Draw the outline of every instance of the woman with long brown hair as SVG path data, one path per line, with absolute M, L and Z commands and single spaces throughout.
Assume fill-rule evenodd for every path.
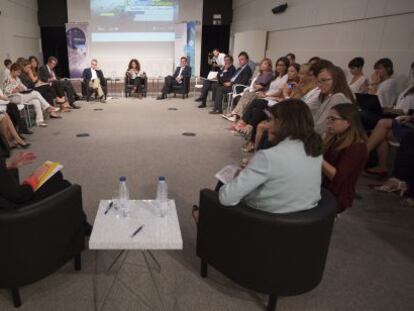
M 145 83 L 146 76 L 145 72 L 141 71 L 141 67 L 139 61 L 136 59 L 131 59 L 128 65 L 128 70 L 127 68 L 126 76 L 129 81 L 129 84 L 134 85 L 134 92 L 138 93 L 138 99 L 142 99 L 141 85 Z
M 322 165 L 322 169 L 324 177 L 323 181 L 323 185 L 335 195 L 338 203 L 338 213 L 352 206 L 357 180 L 360 174 L 364 168 L 368 157 L 367 143 L 367 137 L 361 124 L 359 111 L 356 106 L 348 103 L 334 105 L 328 112 L 326 130 L 324 141 L 324 159 Z
M 314 114 L 315 128 L 318 133 L 322 134 L 325 132 L 327 117 L 331 108 L 340 103 L 355 103 L 354 96 L 348 85 L 344 72 L 340 67 L 335 66 L 328 66 L 322 69 L 317 76 L 317 80 L 320 91 L 320 104 L 319 108 L 315 110 Z

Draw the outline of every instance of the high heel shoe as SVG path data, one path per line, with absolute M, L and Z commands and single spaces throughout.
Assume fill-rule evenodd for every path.
M 375 190 L 382 192 L 392 193 L 395 192 L 399 192 L 399 195 L 402 197 L 408 189 L 408 187 L 407 183 L 396 178 L 390 178 L 387 182 L 379 186 L 374 187 Z
M 23 149 L 27 149 L 31 144 L 30 143 L 20 144 L 22 143 L 17 143 L 18 146 Z

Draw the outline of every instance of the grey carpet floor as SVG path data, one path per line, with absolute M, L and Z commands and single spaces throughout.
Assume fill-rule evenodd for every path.
M 51 310 L 239 310 L 264 310 L 268 297 L 241 288 L 212 268 L 207 279 L 202 279 L 199 274 L 199 259 L 195 256 L 196 228 L 191 217 L 191 205 L 198 202 L 199 189 L 215 185 L 214 173 L 227 163 L 239 163 L 243 155 L 240 150 L 242 139 L 231 134 L 226 129 L 230 124 L 220 117 L 209 115 L 206 110 L 200 110 L 192 100 L 170 99 L 161 102 L 148 98 L 140 101 L 136 99 L 112 99 L 107 104 L 93 103 L 81 103 L 83 109 L 63 114 L 64 120 L 50 120 L 48 129 L 38 128 L 27 140 L 33 144 L 30 150 L 36 153 L 38 161 L 22 170 L 22 176 L 28 175 L 40 162 L 48 159 L 61 161 L 64 166 L 63 172 L 67 179 L 82 186 L 84 208 L 91 223 L 94 219 L 100 199 L 110 199 L 117 188 L 119 176 L 126 175 L 131 196 L 137 199 L 154 198 L 158 175 L 166 176 L 171 196 L 176 202 L 184 243 L 184 251 L 158 251 L 153 253 L 162 266 L 161 272 L 157 271 L 156 266 L 147 253 L 130 252 L 107 274 L 105 270 L 118 253 L 114 251 L 84 251 L 82 272 L 75 272 L 70 262 L 51 276 L 21 289 L 23 304 L 20 310 L 46 311 Z M 413 292 L 414 286 L 414 209 L 401 206 L 398 196 L 373 193 L 367 185 L 375 181 L 362 177 L 357 190 L 363 199 L 355 202 L 354 207 L 342 215 L 335 225 L 323 280 L 315 290 L 301 296 L 280 298 L 277 310 L 414 310 Z M 8 291 L 0 290 L 0 310 L 14 310 Z M 195 132 L 195 137 L 182 136 L 183 132 Z M 77 138 L 78 133 L 90 133 L 89 137 Z

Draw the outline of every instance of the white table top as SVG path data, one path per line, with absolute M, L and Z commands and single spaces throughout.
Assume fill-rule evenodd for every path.
M 153 250 L 182 249 L 183 245 L 182 237 L 174 199 L 169 201 L 169 205 L 167 215 L 161 218 L 157 213 L 157 209 L 153 200 L 130 200 L 129 218 L 117 217 L 117 211 L 112 207 L 106 215 L 104 213 L 108 206 L 110 200 L 102 200 L 100 202 L 92 233 L 89 242 L 89 249 L 119 249 L 121 250 L 132 249 Z M 142 225 L 145 225 L 135 237 L 131 238 L 131 234 Z

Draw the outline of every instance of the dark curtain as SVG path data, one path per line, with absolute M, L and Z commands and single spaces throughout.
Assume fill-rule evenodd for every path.
M 211 52 L 214 48 L 218 48 L 221 52 L 228 53 L 229 46 L 230 30 L 230 25 L 203 25 L 202 30 L 201 63 L 201 67 L 200 72 L 201 76 L 206 77 L 211 68 L 208 64 L 208 53 Z
M 41 34 L 42 48 L 44 61 L 45 65 L 49 56 L 55 56 L 58 60 L 57 66 L 55 70 L 57 75 L 62 78 L 68 78 L 69 76 L 68 56 L 66 38 L 66 33 L 65 26 L 61 26 L 59 27 L 41 27 Z

